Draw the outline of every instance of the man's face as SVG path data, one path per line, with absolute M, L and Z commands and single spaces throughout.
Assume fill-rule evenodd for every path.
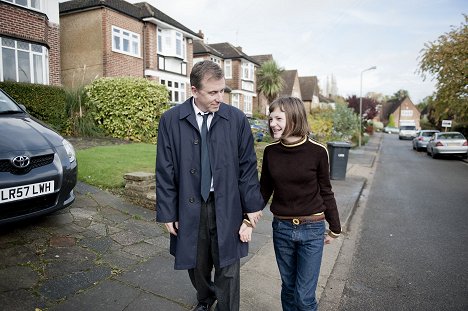
M 196 106 L 203 112 L 215 112 L 219 110 L 220 104 L 223 100 L 223 96 L 225 87 L 225 79 L 223 78 L 219 80 L 209 77 L 204 79 L 203 78 L 201 85 L 202 85 L 201 89 L 197 89 L 197 88 L 193 86 L 191 87 Z

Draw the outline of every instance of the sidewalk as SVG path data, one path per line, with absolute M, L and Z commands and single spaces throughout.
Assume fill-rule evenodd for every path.
M 162 225 L 154 222 L 154 212 L 128 203 L 120 198 L 80 182 L 76 187 L 77 199 L 72 206 L 60 212 L 30 223 L 24 223 L 0 229 L 0 305 L 6 310 L 83 310 L 151 310 L 166 311 L 189 310 L 196 302 L 196 297 L 186 271 L 173 271 L 174 260 L 168 253 L 169 238 Z M 273 216 L 265 209 L 264 216 L 255 230 L 248 257 L 241 259 L 241 310 L 281 310 L 280 295 L 280 281 L 272 246 L 271 221 Z M 332 186 L 335 193 L 344 230 L 366 181 L 365 172 L 371 170 L 380 145 L 381 134 L 377 133 L 361 150 L 350 150 L 346 180 L 332 180 Z M 320 298 L 340 249 L 343 237 L 325 247 L 322 267 L 317 293 Z

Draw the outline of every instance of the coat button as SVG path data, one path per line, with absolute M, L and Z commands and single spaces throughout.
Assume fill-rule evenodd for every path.
M 190 203 L 194 203 L 195 201 L 195 199 L 193 197 L 189 199 L 189 201 Z
M 195 139 L 194 142 L 195 145 L 198 145 L 199 144 L 199 140 L 197 139 Z
M 190 168 L 190 173 L 193 174 L 197 173 L 196 172 L 196 170 L 192 168 L 191 170 Z

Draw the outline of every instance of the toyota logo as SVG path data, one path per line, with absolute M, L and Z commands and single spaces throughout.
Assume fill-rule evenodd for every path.
M 17 156 L 11 160 L 12 165 L 16 167 L 17 168 L 26 168 L 30 163 L 30 158 L 27 156 Z

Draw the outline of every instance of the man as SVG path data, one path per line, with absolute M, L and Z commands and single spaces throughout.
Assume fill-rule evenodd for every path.
M 220 67 L 212 61 L 201 61 L 193 67 L 190 78 L 192 97 L 163 114 L 159 123 L 156 167 L 157 221 L 164 223 L 170 234 L 170 253 L 175 256 L 175 269 L 187 269 L 192 283 L 197 292 L 198 305 L 192 310 L 211 310 L 217 304 L 217 310 L 239 311 L 240 297 L 240 258 L 247 255 L 249 238 L 245 238 L 244 231 L 250 230 L 246 225 L 255 226 L 264 204 L 259 188 L 256 156 L 254 151 L 253 138 L 248 121 L 243 112 L 222 102 L 225 86 L 224 76 Z M 211 279 L 211 270 L 215 268 L 214 280 Z M 244 236 L 243 241 L 239 237 Z

